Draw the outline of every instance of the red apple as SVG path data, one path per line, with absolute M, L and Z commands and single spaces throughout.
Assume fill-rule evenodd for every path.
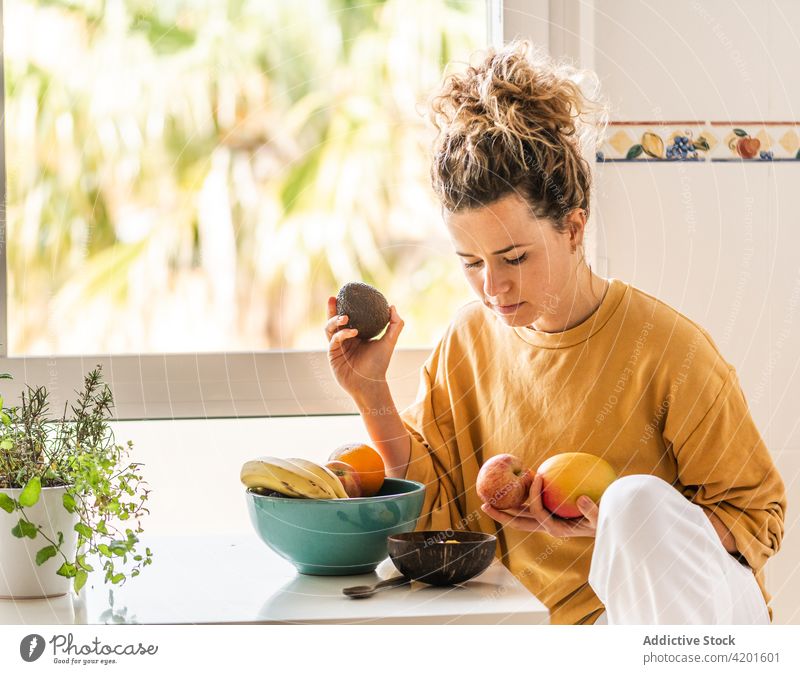
M 755 157 L 759 150 L 760 146 L 760 139 L 749 137 L 739 139 L 737 143 L 737 148 L 739 155 L 743 158 L 750 159 Z
M 607 461 L 595 455 L 579 452 L 556 454 L 544 461 L 535 472 L 542 477 L 542 503 L 547 510 L 562 518 L 579 518 L 583 516 L 577 505 L 577 499 L 582 495 L 586 495 L 596 503 L 598 503 L 604 491 L 617 477 L 613 468 Z
M 532 480 L 532 476 L 529 470 L 524 469 L 520 459 L 510 454 L 501 454 L 488 459 L 482 466 L 478 474 L 476 484 L 477 492 L 482 501 L 497 509 L 519 508 L 526 501 Z
M 341 461 L 330 461 L 324 465 L 337 476 L 342 484 L 348 497 L 354 498 L 363 496 L 363 491 L 360 476 L 353 466 Z

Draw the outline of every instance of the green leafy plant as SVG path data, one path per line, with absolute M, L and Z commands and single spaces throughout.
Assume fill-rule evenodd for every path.
M 0 488 L 21 488 L 17 497 L 0 491 L 0 507 L 15 518 L 12 533 L 17 538 L 42 539 L 43 545 L 36 555 L 37 566 L 58 555 L 64 559 L 56 574 L 73 579 L 73 589 L 78 593 L 94 570 L 86 558 L 95 557 L 101 561 L 107 583 L 119 584 L 140 574 L 142 568 L 152 563 L 152 552 L 148 547 L 141 553 L 138 535 L 142 532 L 141 519 L 150 512 L 145 506 L 150 493 L 140 472 L 142 464 L 127 460 L 133 446 L 130 441 L 124 446 L 117 444 L 109 422 L 113 407 L 113 395 L 102 379 L 102 369 L 99 365 L 84 378 L 84 386 L 75 403 L 67 403 L 60 418 L 50 418 L 47 388 L 26 386 L 19 406 L 5 408 L 0 396 Z M 77 514 L 78 520 L 73 532 L 59 532 L 51 539 L 40 522 L 32 521 L 29 509 L 39 501 L 43 487 L 65 487 L 61 503 L 68 512 Z M 78 536 L 75 555 L 64 554 L 66 536 Z M 0 373 L 0 379 L 11 379 L 10 375 Z

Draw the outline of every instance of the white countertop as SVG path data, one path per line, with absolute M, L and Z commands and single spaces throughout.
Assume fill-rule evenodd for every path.
M 142 542 L 153 550 L 153 563 L 123 586 L 104 585 L 101 572 L 94 572 L 78 599 L 74 595 L 47 600 L 0 600 L 0 624 L 96 624 L 125 623 L 148 624 L 290 623 L 479 624 L 546 624 L 549 620 L 548 610 L 496 559 L 483 574 L 459 586 L 435 587 L 415 581 L 406 586 L 384 590 L 367 599 L 350 599 L 341 594 L 342 587 L 370 584 L 399 575 L 390 559 L 383 560 L 374 573 L 348 576 L 314 576 L 299 574 L 292 564 L 277 555 L 254 535 L 250 536 L 176 537 L 143 537 Z

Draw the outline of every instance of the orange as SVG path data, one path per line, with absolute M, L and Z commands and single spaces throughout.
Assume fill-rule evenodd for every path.
M 366 444 L 354 443 L 340 446 L 329 456 L 329 461 L 342 461 L 352 466 L 359 475 L 364 496 L 371 496 L 376 494 L 380 489 L 385 478 L 385 467 L 381 456 L 376 450 Z

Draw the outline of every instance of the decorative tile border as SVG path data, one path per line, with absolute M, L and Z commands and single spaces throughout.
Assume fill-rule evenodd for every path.
M 715 161 L 757 160 L 764 161 L 800 161 L 800 123 L 796 122 L 711 122 L 710 126 L 713 132 L 717 132 L 721 140 L 718 152 L 711 158 Z
M 738 122 L 671 121 L 667 122 L 610 122 L 605 139 L 596 157 L 598 162 L 738 161 L 800 161 L 800 122 L 768 122 L 760 121 Z

